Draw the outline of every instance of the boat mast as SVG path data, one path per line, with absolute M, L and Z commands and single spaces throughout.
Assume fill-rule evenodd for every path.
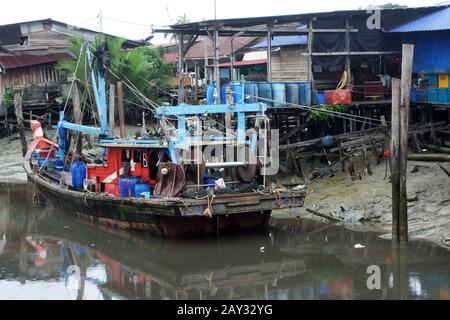
M 91 127 L 67 122 L 65 119 L 64 111 L 60 113 L 60 120 L 57 128 L 63 128 L 74 131 L 95 135 L 100 135 L 107 136 L 109 131 L 107 113 L 106 95 L 105 86 L 105 80 L 104 76 L 106 69 L 103 58 L 106 51 L 106 45 L 104 41 L 101 46 L 97 49 L 94 60 L 91 55 L 90 50 L 87 44 L 84 45 L 85 47 L 87 57 L 89 62 L 91 78 L 95 99 L 99 115 L 101 124 L 100 128 Z M 95 60 L 97 60 L 98 68 L 98 86 L 96 80 L 94 67 L 93 65 Z

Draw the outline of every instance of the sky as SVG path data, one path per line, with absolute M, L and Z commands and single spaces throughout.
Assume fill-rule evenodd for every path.
M 49 18 L 93 30 L 100 31 L 100 21 L 99 17 L 101 11 L 103 32 L 135 40 L 147 38 L 151 33 L 151 26 L 159 27 L 169 25 L 176 22 L 178 16 L 185 14 L 192 22 L 197 21 L 215 19 L 214 0 L 76 0 L 21 0 L 17 1 L 4 1 L 0 15 L 0 25 L 5 24 Z M 445 0 L 350 0 L 328 1 L 294 0 L 216 0 L 217 19 L 263 16 L 305 13 L 366 8 L 370 5 L 379 5 L 391 2 L 406 5 L 410 7 L 431 6 L 445 3 Z M 166 42 L 162 35 L 157 35 L 153 42 L 158 43 Z

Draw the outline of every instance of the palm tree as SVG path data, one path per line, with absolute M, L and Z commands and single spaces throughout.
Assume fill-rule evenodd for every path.
M 126 111 L 128 119 L 139 119 L 142 112 L 142 109 L 135 105 L 140 105 L 145 108 L 145 99 L 134 91 L 138 91 L 142 95 L 156 103 L 161 103 L 158 94 L 158 88 L 166 89 L 171 87 L 171 81 L 176 72 L 173 66 L 165 62 L 163 58 L 163 54 L 161 50 L 148 47 L 141 47 L 128 51 L 123 49 L 124 39 L 100 36 L 94 41 L 94 48 L 105 40 L 107 47 L 107 55 L 105 59 L 105 63 L 108 69 L 105 74 L 105 78 L 108 89 L 110 84 L 115 84 L 120 79 L 124 81 L 124 96 L 127 107 Z M 91 81 L 89 71 L 90 66 L 87 61 L 85 50 L 80 57 L 80 50 L 85 41 L 76 37 L 69 40 L 69 50 L 77 59 L 77 60 L 66 60 L 59 63 L 58 67 L 70 76 L 74 74 L 78 58 L 80 62 L 76 77 L 79 80 L 80 90 L 85 96 L 92 95 Z M 92 57 L 94 53 L 92 48 L 88 46 L 91 51 Z M 129 87 L 136 88 L 133 90 Z
M 177 21 L 175 24 L 175 25 L 179 25 L 186 24 L 190 23 L 190 20 L 185 13 L 182 15 L 177 17 Z M 179 35 L 177 34 L 165 34 L 165 38 L 167 39 L 168 38 L 171 40 L 169 41 L 177 42 L 178 44 L 179 39 Z M 189 36 L 184 36 L 186 37 L 185 40 L 187 41 Z

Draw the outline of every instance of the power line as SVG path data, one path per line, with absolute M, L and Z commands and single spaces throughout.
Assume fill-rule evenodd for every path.
M 103 16 L 103 19 L 120 23 L 125 24 L 137 26 L 151 28 L 151 24 L 144 24 L 131 22 L 118 19 L 107 17 Z

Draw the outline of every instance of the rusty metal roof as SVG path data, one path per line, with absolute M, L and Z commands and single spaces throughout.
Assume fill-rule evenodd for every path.
M 68 53 L 54 53 L 56 54 L 38 55 L 0 55 L 0 65 L 3 70 L 13 69 L 20 68 L 37 65 L 50 63 L 57 62 L 63 60 L 73 59 L 73 56 Z
M 186 55 L 186 59 L 204 59 L 206 54 L 206 58 L 212 58 L 214 55 L 214 51 L 211 42 L 208 38 L 204 37 L 199 39 L 199 41 L 193 45 Z M 231 55 L 231 37 L 220 37 L 218 43 L 219 41 L 219 55 L 222 57 Z M 234 53 L 235 53 L 243 48 L 248 46 L 258 39 L 255 37 L 239 37 L 234 40 L 233 49 Z

